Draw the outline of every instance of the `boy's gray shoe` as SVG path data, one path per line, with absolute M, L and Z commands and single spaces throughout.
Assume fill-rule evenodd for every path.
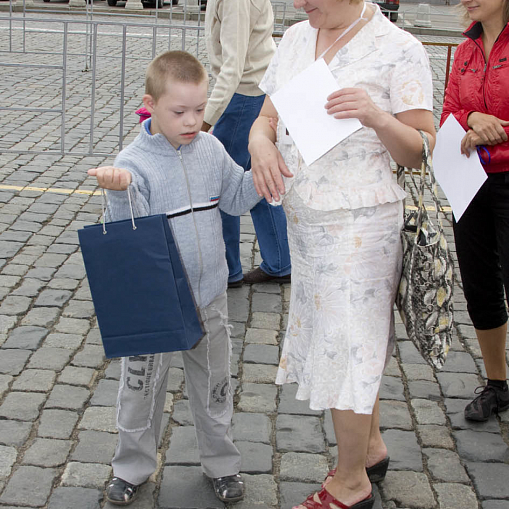
M 221 477 L 211 479 L 217 498 L 223 502 L 236 502 L 242 500 L 244 496 L 244 484 L 242 478 L 239 474 Z
M 132 484 L 118 477 L 113 477 L 106 489 L 107 500 L 111 503 L 117 505 L 127 505 L 133 502 L 137 497 L 140 486 Z

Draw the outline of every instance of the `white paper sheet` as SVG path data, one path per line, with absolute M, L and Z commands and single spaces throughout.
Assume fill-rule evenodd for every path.
M 474 149 L 468 158 L 460 152 L 461 141 L 465 134 L 465 130 L 451 113 L 439 130 L 433 156 L 433 167 L 436 178 L 444 192 L 452 208 L 455 219 L 459 221 L 462 215 L 484 182 L 487 178 L 486 173 L 480 162 L 478 154 Z
M 339 89 L 338 84 L 324 60 L 320 58 L 271 96 L 271 100 L 283 121 L 307 165 L 311 164 L 348 136 L 363 126 L 358 119 L 335 119 L 332 115 L 328 115 L 324 107 L 330 94 Z

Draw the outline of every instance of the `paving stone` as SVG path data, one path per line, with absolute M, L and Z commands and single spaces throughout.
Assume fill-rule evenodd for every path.
M 44 343 L 46 347 L 62 348 L 66 348 L 73 351 L 79 348 L 84 340 L 84 336 L 79 334 L 52 333 L 48 335 Z
M 98 368 L 104 363 L 105 359 L 104 350 L 102 346 L 90 345 L 86 345 L 83 350 L 77 353 L 73 359 L 72 364 L 76 366 L 86 367 L 93 368 Z
M 393 471 L 389 471 L 383 485 L 384 494 L 386 499 L 395 501 L 398 507 L 402 507 L 412 509 L 434 509 L 436 505 L 432 491 L 427 478 L 425 474 L 413 472 L 403 471 L 397 472 Z
M 0 444 L 16 446 L 20 446 L 23 445 L 30 434 L 32 426 L 32 422 L 25 422 L 1 419 L 0 422 Z
M 473 481 L 475 487 L 481 499 L 494 498 L 498 498 L 509 499 L 509 484 L 506 479 L 509 479 L 509 465 L 499 463 L 467 462 L 465 465 L 469 474 Z
M 469 429 L 495 433 L 500 432 L 500 427 L 495 419 L 491 419 L 485 422 L 481 422 L 469 421 L 464 418 L 464 411 L 465 407 L 471 400 L 445 398 L 444 402 L 446 409 L 446 413 L 450 420 L 453 429 Z
M 271 444 L 271 437 L 272 425 L 270 419 L 265 414 L 248 413 L 238 412 L 233 415 L 232 424 L 232 433 L 235 441 L 257 442 L 267 444 Z
M 4 446 L 0 445 L 0 480 L 6 480 L 9 476 L 11 472 L 12 467 L 16 461 L 17 455 L 17 451 L 14 447 Z
M 485 432 L 481 431 L 465 430 L 453 431 L 459 455 L 465 460 L 474 462 L 481 461 L 490 461 L 509 462 L 509 449 L 499 434 Z
M 417 428 L 419 437 L 423 447 L 438 448 L 454 450 L 454 442 L 448 428 L 444 426 L 432 425 L 418 425 Z
M 482 509 L 507 509 L 508 505 L 507 500 L 498 500 L 490 499 L 492 500 L 487 500 L 483 501 L 482 505 Z
M 410 470 L 416 472 L 423 472 L 421 449 L 413 432 L 405 431 L 394 429 L 390 429 L 383 432 L 382 436 L 390 453 L 391 460 L 389 468 L 392 470 Z
M 22 276 L 28 271 L 29 267 L 30 266 L 12 263 L 7 265 L 3 268 L 2 273 L 7 275 Z
M 103 344 L 102 339 L 99 328 L 92 328 L 88 333 L 86 338 L 86 342 L 87 344 L 96 345 L 102 346 Z
M 428 399 L 435 401 L 441 401 L 442 397 L 439 386 L 437 383 L 425 381 L 417 380 L 419 381 L 413 381 L 408 383 L 408 390 L 411 398 L 415 398 Z
M 90 430 L 80 431 L 78 438 L 78 444 L 71 456 L 71 460 L 83 463 L 91 463 L 110 464 L 116 448 L 117 440 L 117 435 L 109 433 Z
M 223 509 L 225 505 L 216 498 L 209 480 L 203 475 L 201 467 L 172 466 L 168 466 L 164 468 L 159 492 L 158 505 L 161 509 L 166 508 L 192 509 L 200 507 L 205 507 L 208 509 Z
M 427 365 L 426 361 L 422 357 L 418 350 L 411 341 L 403 341 L 399 340 L 397 343 L 398 348 L 403 365 L 408 364 L 422 364 Z
M 35 306 L 52 307 L 60 307 L 64 306 L 66 302 L 71 298 L 72 292 L 65 290 L 61 290 L 47 289 L 43 290 L 37 299 L 34 304 Z
M 72 355 L 72 351 L 62 348 L 43 347 L 36 351 L 32 356 L 27 367 L 34 369 L 41 368 L 59 371 L 63 369 L 69 361 Z
M 66 260 L 68 256 L 61 254 L 56 254 L 46 253 L 41 256 L 35 263 L 35 267 L 49 267 L 54 268 L 58 267 L 63 264 Z
M 92 302 L 88 301 L 73 300 L 69 304 L 64 310 L 63 315 L 64 317 L 79 318 L 91 318 L 95 315 L 95 311 L 94 306 Z
M 446 418 L 444 413 L 437 402 L 424 399 L 411 399 L 411 404 L 413 408 L 416 420 L 418 424 L 427 424 L 446 425 Z
M 251 343 L 267 345 L 277 345 L 278 341 L 277 337 L 278 335 L 277 331 L 273 331 L 262 329 L 258 329 L 248 328 L 246 332 L 245 342 L 247 344 Z
M 0 314 L 7 315 L 20 315 L 25 313 L 31 305 L 32 301 L 30 298 L 21 296 L 7 296 L 3 301 L 0 307 Z
M 442 392 L 446 398 L 473 398 L 475 387 L 479 386 L 479 380 L 477 375 L 471 374 L 464 374 L 440 372 L 436 375 L 442 390 Z
M 52 279 L 53 275 L 56 271 L 56 268 L 46 267 L 38 267 L 32 269 L 27 272 L 26 277 L 29 278 L 45 281 L 49 281 Z
M 16 419 L 22 421 L 34 421 L 38 416 L 40 408 L 46 398 L 46 394 L 27 392 L 18 392 L 10 391 L 0 406 L 0 416 L 9 419 Z
M 90 324 L 88 320 L 71 318 L 60 318 L 55 328 L 58 332 L 74 334 L 86 334 L 90 328 Z
M 290 452 L 281 455 L 280 474 L 281 481 L 294 481 L 322 483 L 329 469 L 327 459 L 324 455 L 315 454 Z
M 115 380 L 106 380 L 104 379 L 99 381 L 98 385 L 93 394 L 90 404 L 94 406 L 115 406 L 116 404 L 118 394 L 119 386 L 118 382 Z
M 252 304 L 251 304 L 253 312 L 260 312 L 280 314 L 282 311 L 281 299 L 280 295 L 275 294 L 259 293 L 254 293 L 252 296 Z
M 13 384 L 12 389 L 20 391 L 43 392 L 48 392 L 52 387 L 56 376 L 55 372 L 49 370 L 25 369 L 17 378 Z
M 322 431 L 320 421 L 318 417 L 306 416 L 278 415 L 276 422 L 276 442 L 278 451 L 286 451 L 316 453 L 322 453 L 326 450 Z
M 59 439 L 68 439 L 70 438 L 79 416 L 76 412 L 55 409 L 53 410 L 43 410 L 37 433 L 39 437 Z
M 394 428 L 408 430 L 412 429 L 412 421 L 407 404 L 400 401 L 386 400 L 382 400 L 380 403 L 380 425 L 381 429 Z
M 315 484 L 296 482 L 280 482 L 281 503 L 280 508 L 283 509 L 291 509 L 300 504 L 312 493 L 319 491 L 321 488 L 321 483 L 315 483 Z
M 42 288 L 47 284 L 44 282 L 36 279 L 32 279 L 24 278 L 23 282 L 22 282 L 21 286 L 12 291 L 12 295 L 19 295 L 27 297 L 33 297 L 37 296 L 41 288 Z
M 263 344 L 247 344 L 244 351 L 243 358 L 243 362 L 246 363 L 265 364 L 278 366 L 279 362 L 279 348 L 275 346 Z
M 235 509 L 269 509 L 276 506 L 278 501 L 277 492 L 277 485 L 273 476 L 264 474 L 256 475 L 243 474 L 243 477 L 245 485 L 245 496 L 243 500 L 235 504 Z
M 449 483 L 454 482 L 469 483 L 469 478 L 463 466 L 460 462 L 460 457 L 456 452 L 440 449 L 424 448 L 423 452 L 427 459 L 427 465 L 433 478 Z
M 74 410 L 80 410 L 89 397 L 89 390 L 81 387 L 77 387 L 69 385 L 59 385 L 55 385 L 51 392 L 45 407 L 47 409 L 52 408 L 56 408 Z M 90 411 L 90 408 L 86 409 Z
M 87 407 L 79 424 L 79 429 L 84 429 L 102 431 L 113 433 L 117 432 L 116 425 L 116 408 L 112 407 Z
M 231 337 L 234 338 L 241 338 L 243 341 L 245 336 L 246 331 L 246 327 L 244 323 L 235 322 L 230 319 L 229 321 L 229 325 L 233 327 L 231 331 Z
M 194 426 L 182 426 L 174 428 L 173 427 L 170 445 L 166 455 L 166 465 L 199 465 L 200 462 Z
M 277 370 L 277 366 L 268 365 L 264 364 L 245 364 L 243 367 L 243 380 L 248 383 L 250 382 L 255 383 L 274 383 L 275 381 Z
M 48 288 L 60 290 L 75 290 L 79 284 L 79 280 L 65 278 L 52 278 L 48 283 Z
M 25 350 L 37 350 L 46 336 L 47 336 L 49 331 L 46 328 L 33 326 L 21 326 L 14 329 L 13 330 L 4 344 L 2 348 L 17 348 Z
M 242 385 L 242 391 L 240 394 L 240 400 L 238 404 L 239 411 L 262 413 L 267 413 L 274 412 L 276 409 L 277 388 L 273 385 L 267 384 L 256 384 L 246 383 Z
M 119 380 L 121 371 L 121 362 L 117 359 L 111 359 L 105 371 L 105 378 Z M 169 367 L 169 384 L 170 386 L 170 379 L 174 373 L 173 369 L 177 369 L 179 368 L 173 368 Z M 182 375 L 182 382 L 183 380 L 183 369 L 178 370 Z M 168 390 L 170 390 L 169 386 Z
M 0 498 L 0 502 L 4 504 L 23 505 L 32 507 L 36 507 L 45 505 L 50 494 L 54 480 L 58 473 L 57 470 L 50 468 L 42 468 L 30 466 L 20 466 L 13 474 Z
M 24 245 L 24 244 L 20 242 L 16 242 L 0 240 L 0 258 L 8 259 L 14 257 L 18 252 Z
M 280 399 L 278 409 L 278 413 L 283 414 L 318 415 L 322 415 L 323 412 L 310 409 L 308 400 L 297 400 L 296 395 L 298 388 L 297 384 L 285 384 L 281 386 Z
M 59 313 L 59 308 L 32 308 L 25 316 L 21 321 L 21 325 L 34 325 L 49 328 L 54 324 Z
M 404 387 L 401 378 L 396 377 L 384 376 L 382 379 L 380 390 L 380 399 L 385 399 L 401 401 L 406 401 L 404 393 Z
M 90 387 L 94 380 L 96 375 L 96 371 L 90 368 L 70 366 L 66 366 L 58 378 L 58 381 L 63 384 L 83 386 Z M 118 382 L 117 387 L 118 389 Z
M 103 498 L 102 490 L 76 487 L 57 487 L 54 491 L 49 500 L 48 509 L 67 509 L 71 508 L 90 509 L 100 509 Z
M 241 472 L 251 474 L 272 473 L 272 446 L 267 444 L 243 441 L 237 441 L 235 445 L 236 445 L 241 455 L 242 461 L 241 468 Z
M 177 400 L 179 401 L 174 402 L 173 409 L 172 418 L 175 422 L 181 426 L 193 426 L 194 424 L 188 400 Z M 244 415 L 243 413 L 238 415 Z M 167 395 L 168 398 L 168 392 Z
M 1 348 L 0 351 L 1 352 L 0 359 L 0 373 L 2 374 L 17 375 L 21 372 L 25 365 L 28 359 L 32 353 L 30 350 L 8 349 Z
M 96 488 L 103 489 L 111 474 L 112 470 L 111 466 L 100 464 L 86 463 L 68 462 L 63 473 L 61 482 L 62 486 L 77 486 L 89 488 Z
M 251 319 L 251 327 L 256 328 L 266 329 L 273 330 L 279 330 L 281 321 L 281 314 L 275 313 L 253 312 Z
M 442 368 L 442 372 L 472 373 L 477 375 L 477 369 L 475 363 L 472 358 L 470 354 L 463 352 L 450 351 L 447 357 L 447 361 Z
M 42 438 L 36 438 L 35 440 L 25 453 L 22 464 L 45 467 L 56 467 L 64 464 L 72 446 L 72 442 L 68 440 L 58 440 Z

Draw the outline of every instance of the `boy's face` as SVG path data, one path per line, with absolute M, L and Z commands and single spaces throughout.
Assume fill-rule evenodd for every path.
M 148 94 L 143 95 L 143 103 L 150 113 L 152 118 L 150 131 L 154 135 L 158 133 L 162 133 L 176 150 L 181 145 L 186 145 L 192 142 L 199 132 L 202 126 L 207 97 L 208 84 L 207 79 L 198 84 L 168 81 L 165 93 L 156 101 Z

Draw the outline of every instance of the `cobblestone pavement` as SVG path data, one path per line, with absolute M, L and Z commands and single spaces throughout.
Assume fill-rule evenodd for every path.
M 102 492 L 111 475 L 110 463 L 116 443 L 115 404 L 119 374 L 118 360 L 105 360 L 78 243 L 77 229 L 100 220 L 100 204 L 93 181 L 86 176 L 87 168 L 112 160 L 108 157 L 80 155 L 92 144 L 93 152 L 113 153 L 118 143 L 120 59 L 113 59 L 118 43 L 119 26 L 100 26 L 101 53 L 96 66 L 95 118 L 90 118 L 92 72 L 86 70 L 84 26 L 73 25 L 68 45 L 66 111 L 66 155 L 35 153 L 60 147 L 60 118 L 55 112 L 5 111 L 0 121 L 0 257 L 0 508 L 92 509 L 106 506 Z M 485 376 L 478 346 L 459 283 L 456 288 L 456 334 L 446 367 L 435 374 L 407 339 L 400 320 L 397 325 L 398 346 L 384 377 L 381 390 L 381 424 L 392 462 L 386 480 L 376 488 L 376 509 L 509 509 L 509 412 L 484 424 L 469 423 L 463 419 L 463 408 Z M 229 309 L 233 332 L 232 372 L 235 380 L 235 413 L 232 433 L 243 456 L 242 470 L 246 483 L 246 498 L 235 508 L 289 508 L 316 489 L 335 460 L 336 444 L 329 413 L 311 412 L 306 403 L 294 400 L 295 386 L 275 387 L 274 383 L 282 334 L 287 320 L 290 285 L 255 285 L 229 291 Z M 163 508 L 221 508 L 198 465 L 194 433 L 186 396 L 181 359 L 176 353 L 171 367 L 160 447 L 160 465 L 132 507 L 140 509 Z M 51 68 L 2 67 L 2 106 L 59 108 L 62 84 L 61 72 Z M 22 49 L 22 21 L 17 21 L 10 40 L 7 21 L 0 21 L 1 62 L 61 65 L 61 39 L 53 17 L 40 14 L 39 32 L 26 32 L 26 50 L 46 53 L 9 53 L 9 43 L 16 52 Z M 140 104 L 144 58 L 150 58 L 150 28 L 134 27 L 127 43 L 124 130 L 129 141 L 138 131 L 134 111 Z M 250 217 L 242 217 L 242 261 L 246 270 L 259 264 L 260 258 Z M 436 116 L 442 99 L 445 48 L 428 46 L 436 82 Z M 192 33 L 185 45 L 204 59 L 204 47 L 198 48 Z M 157 51 L 182 40 L 158 38 Z M 448 239 L 454 247 L 448 211 L 445 220 Z M 29 151 L 23 155 L 5 152 L 10 148 Z M 90 125 L 94 125 L 94 137 L 90 143 Z

